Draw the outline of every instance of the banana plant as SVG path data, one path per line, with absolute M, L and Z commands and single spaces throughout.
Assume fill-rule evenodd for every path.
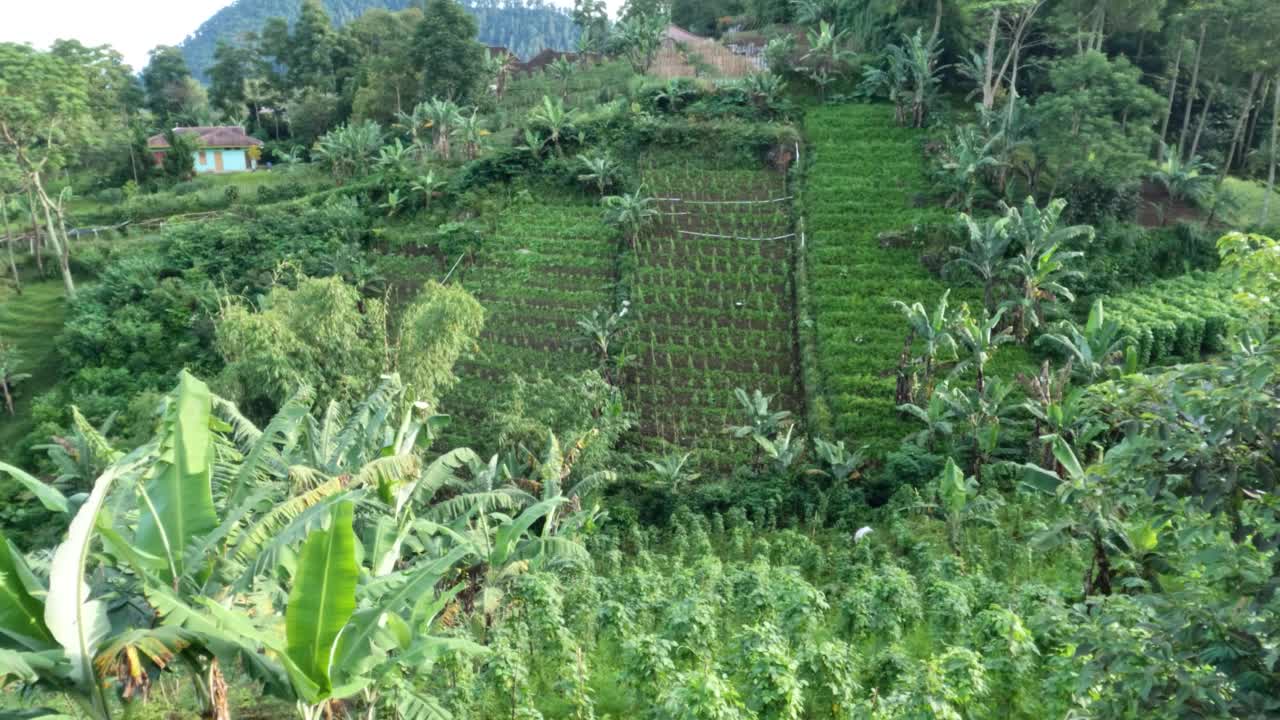
M 85 576 L 88 571 L 100 515 L 112 488 L 140 477 L 156 447 L 148 444 L 113 463 L 96 480 L 93 488 L 73 516 L 64 540 L 56 547 L 50 564 L 48 588 L 43 587 L 14 546 L 0 533 L 0 683 L 15 680 L 64 695 L 92 720 L 110 720 L 114 709 L 107 695 L 108 680 L 94 662 L 101 648 L 121 646 L 120 638 L 114 638 L 105 601 L 94 596 Z M 6 471 L 31 490 L 49 511 L 69 514 L 72 505 L 59 491 L 47 485 L 38 490 L 39 480 L 6 466 Z M 145 633 L 134 633 L 134 637 L 123 642 L 139 641 Z
M 1037 346 L 1043 345 L 1058 350 L 1067 356 L 1078 379 L 1085 383 L 1092 383 L 1105 378 L 1133 374 L 1138 370 L 1137 350 L 1132 340 L 1124 335 L 1120 323 L 1112 317 L 1106 315 L 1102 299 L 1097 299 L 1092 306 L 1085 327 L 1081 328 L 1069 320 L 1064 322 L 1053 332 L 1046 333 L 1035 340 Z
M 978 487 L 976 479 L 972 477 L 967 477 L 953 459 L 948 458 L 947 463 L 937 482 L 936 494 L 946 517 L 949 540 L 954 551 L 959 552 L 962 543 L 963 517 L 972 497 L 976 495 Z

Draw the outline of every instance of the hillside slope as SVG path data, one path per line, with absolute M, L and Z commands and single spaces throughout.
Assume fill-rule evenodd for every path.
M 545 48 L 565 50 L 576 46 L 578 32 L 568 12 L 540 0 L 464 0 L 463 4 L 478 20 L 480 41 L 488 45 L 505 46 L 525 60 Z M 233 39 L 248 31 L 258 31 L 271 17 L 284 17 L 292 22 L 299 14 L 303 0 L 237 0 L 209 18 L 179 46 L 192 73 L 202 81 L 207 80 L 207 71 L 213 61 L 213 52 L 218 39 Z M 378 8 L 401 11 L 419 0 L 323 0 L 323 4 L 335 24 L 340 26 L 358 17 L 369 9 Z

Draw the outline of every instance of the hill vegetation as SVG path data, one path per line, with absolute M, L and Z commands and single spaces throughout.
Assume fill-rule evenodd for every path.
M 528 59 L 545 49 L 571 50 L 576 47 L 578 31 L 567 11 L 555 5 L 537 0 L 474 0 L 463 5 L 477 21 L 478 40 L 485 45 L 505 47 L 521 58 Z M 237 0 L 214 14 L 178 46 L 186 63 L 195 77 L 207 83 L 210 71 L 216 60 L 216 49 L 219 42 L 239 44 L 247 34 L 258 33 L 269 18 L 282 18 L 291 23 L 297 20 L 304 4 L 302 0 Z M 374 8 L 395 12 L 422 5 L 412 0 L 324 0 L 323 6 L 336 28 L 341 28 Z
M 313 0 L 292 20 L 266 19 L 251 43 L 221 46 L 206 89 L 173 48 L 159 48 L 140 79 L 108 47 L 0 45 L 0 438 L 0 717 L 406 719 L 903 720 L 981 718 L 1271 718 L 1280 714 L 1280 313 L 1280 225 L 1275 224 L 1280 92 L 1270 41 L 1280 33 L 1276 3 L 870 2 L 629 2 L 615 21 L 596 2 L 575 4 L 581 50 L 530 74 L 483 50 L 474 18 L 452 0 L 365 14 L 340 26 Z M 175 124 L 239 123 L 263 141 L 253 172 L 195 175 L 196 146 L 153 157 L 145 139 Z M 667 25 L 675 17 L 728 40 L 720 51 L 766 69 L 746 74 L 705 61 Z

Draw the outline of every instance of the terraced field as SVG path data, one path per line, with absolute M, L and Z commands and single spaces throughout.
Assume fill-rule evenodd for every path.
M 790 247 L 794 246 L 785 176 L 765 170 L 690 161 L 680 165 L 647 163 L 642 173 L 647 191 L 660 198 L 661 219 L 636 247 L 634 273 L 629 279 L 636 320 L 631 351 L 637 358 L 628 379 L 628 393 L 641 411 L 642 435 L 710 453 L 708 441 L 739 420 L 740 408 L 732 392 L 735 387 L 775 396 L 775 406 L 796 411 L 799 405 L 794 366 Z M 723 439 L 713 444 L 723 451 Z
M 445 401 L 455 418 L 453 432 L 482 448 L 488 445 L 482 433 L 487 419 L 478 409 L 495 406 L 513 373 L 529 378 L 539 373 L 553 378 L 595 367 L 575 321 L 611 301 L 616 253 L 615 231 L 603 223 L 601 211 L 591 200 L 547 191 L 503 210 L 495 233 L 485 238 L 482 259 L 476 266 L 461 270 L 460 281 L 486 308 L 486 322 L 477 356 L 458 365 L 462 381 Z
M 896 126 L 890 105 L 826 106 L 812 110 L 806 117 L 805 130 L 809 144 L 807 182 L 804 193 L 806 213 L 806 270 L 812 318 L 815 325 L 818 393 L 825 401 L 824 419 L 837 438 L 883 450 L 893 446 L 918 427 L 895 409 L 895 372 L 907 326 L 891 303 L 896 300 L 933 306 L 948 286 L 922 265 L 919 248 L 881 242 L 881 233 L 907 231 L 922 224 L 951 222 L 956 214 L 930 203 L 929 186 L 919 145 L 920 131 Z M 997 354 L 991 371 L 1009 376 L 1028 366 L 1027 354 L 1021 347 L 1006 346 Z M 958 287 L 951 297 L 953 307 L 965 301 L 979 308 L 979 294 L 971 287 Z

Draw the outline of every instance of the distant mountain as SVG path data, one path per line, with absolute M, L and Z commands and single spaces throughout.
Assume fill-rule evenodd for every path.
M 478 19 L 480 43 L 505 47 L 526 60 L 544 49 L 568 50 L 576 46 L 578 32 L 567 10 L 539 0 L 463 0 L 462 4 Z M 188 66 L 197 78 L 207 82 L 207 70 L 212 64 L 217 39 L 233 40 L 248 31 L 259 31 L 267 20 L 273 17 L 283 17 L 292 22 L 299 16 L 302 0 L 238 0 L 213 15 L 180 45 Z M 335 26 L 341 26 L 373 8 L 400 10 L 420 4 L 421 0 L 322 0 Z

